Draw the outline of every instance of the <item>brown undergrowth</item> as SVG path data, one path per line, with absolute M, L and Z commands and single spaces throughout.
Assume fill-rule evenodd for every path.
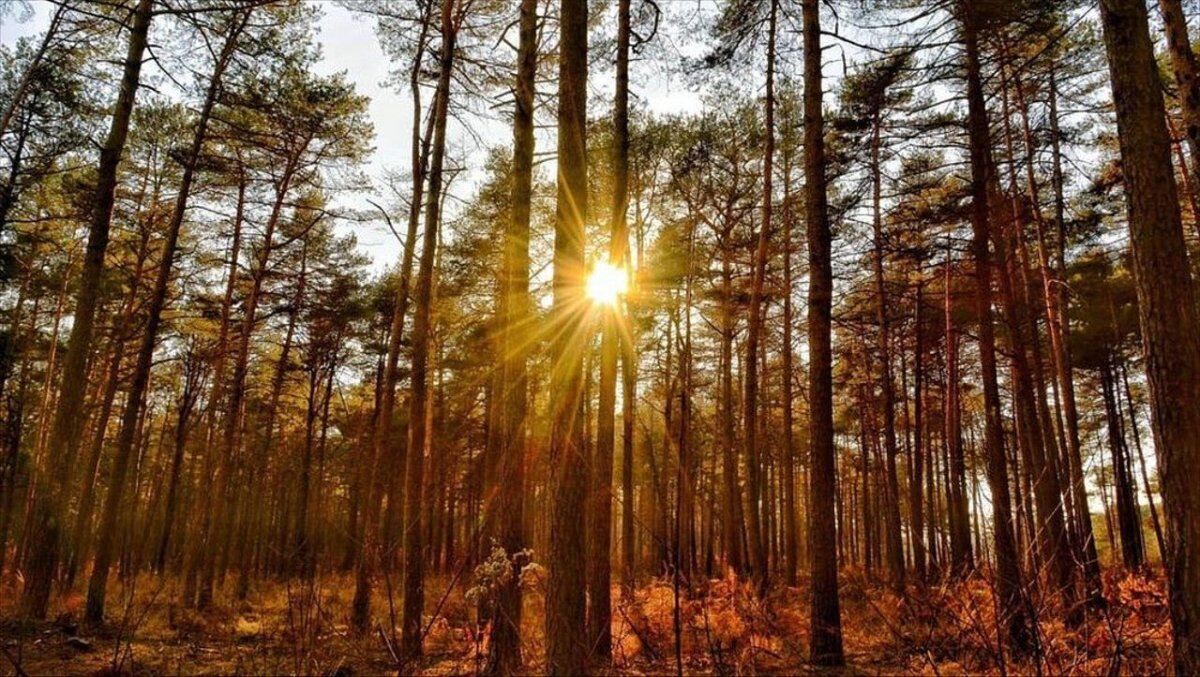
M 400 672 L 391 647 L 392 606 L 384 593 L 375 606 L 375 629 L 370 635 L 354 635 L 346 623 L 353 580 L 336 574 L 308 582 L 263 582 L 242 602 L 219 595 L 221 603 L 201 612 L 180 606 L 178 582 L 146 576 L 113 584 L 118 592 L 108 623 L 99 629 L 79 626 L 83 600 L 77 593 L 59 597 L 51 622 L 29 623 L 14 619 L 20 580 L 4 580 L 0 589 L 0 674 L 379 674 Z M 854 568 L 843 571 L 841 601 L 848 674 L 1156 674 L 1165 671 L 1170 646 L 1169 623 L 1160 573 L 1128 574 L 1110 569 L 1104 576 L 1105 607 L 1088 608 L 1081 623 L 1070 626 L 1059 620 L 1065 615 L 1030 591 L 1030 602 L 1041 617 L 1038 652 L 1016 658 L 999 651 L 992 591 L 985 576 L 930 586 L 908 585 L 901 594 Z M 807 673 L 807 588 L 778 586 L 764 599 L 756 598 L 752 584 L 728 576 L 681 586 L 679 605 L 680 653 L 676 658 L 675 590 L 670 579 L 654 580 L 627 595 L 614 588 L 613 661 L 600 674 L 707 674 L 718 675 Z M 462 580 L 446 577 L 427 582 L 424 659 L 402 671 L 425 674 L 473 674 L 482 668 L 487 649 L 487 628 L 478 622 L 479 600 Z M 524 649 L 530 674 L 539 672 L 542 652 L 542 572 L 522 579 L 525 588 Z

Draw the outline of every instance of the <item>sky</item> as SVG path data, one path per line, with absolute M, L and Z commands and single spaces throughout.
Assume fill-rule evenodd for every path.
M 386 83 L 392 65 L 380 47 L 373 19 L 352 12 L 333 0 L 307 0 L 322 5 L 323 15 L 318 24 L 318 39 L 323 48 L 318 71 L 325 75 L 344 71 L 359 93 L 370 97 L 369 116 L 375 129 L 374 150 L 365 167 L 366 174 L 380 185 L 374 195 L 385 196 L 390 194 L 379 179 L 390 169 L 406 173 L 410 160 L 411 102 L 409 93 L 389 87 Z M 466 164 L 466 170 L 450 188 L 451 195 L 467 200 L 482 176 L 481 169 L 489 145 L 507 145 L 511 132 L 498 120 L 473 120 L 453 121 L 449 133 L 452 155 Z M 695 109 L 699 107 L 699 95 L 669 76 L 652 74 L 637 81 L 635 72 L 635 95 L 639 102 L 660 113 Z M 10 46 L 23 37 L 38 37 L 44 32 L 54 6 L 45 0 L 27 0 L 29 11 L 6 12 L 0 18 L 0 45 Z M 362 252 L 371 258 L 375 271 L 395 265 L 401 249 L 396 239 L 380 220 L 372 223 L 351 223 L 343 227 L 355 234 Z M 343 206 L 369 213 L 375 210 L 368 201 L 372 194 L 344 194 L 335 200 Z M 593 73 L 592 89 L 604 89 L 610 73 Z M 20 0 L 0 0 L 0 4 L 15 3 Z M 471 124 L 470 134 L 463 124 Z

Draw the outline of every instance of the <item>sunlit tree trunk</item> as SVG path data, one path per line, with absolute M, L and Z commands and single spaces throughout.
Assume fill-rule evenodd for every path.
M 186 158 L 180 187 L 166 232 L 147 315 L 147 323 L 140 341 L 134 372 L 121 422 L 110 481 L 99 529 L 99 539 L 89 586 L 85 617 L 89 622 L 98 623 L 103 620 L 106 587 L 114 543 L 116 520 L 121 503 L 124 483 L 136 431 L 139 410 L 148 387 L 153 357 L 175 257 L 179 234 L 185 217 L 193 181 L 206 138 L 208 124 L 220 89 L 222 76 L 237 44 L 238 38 L 249 17 L 247 12 L 233 18 L 222 50 L 215 63 L 205 100 L 198 118 L 190 149 Z
M 611 556 L 613 465 L 615 439 L 615 411 L 618 362 L 623 332 L 627 331 L 627 314 L 621 311 L 624 299 L 616 299 L 614 306 L 599 308 L 601 329 L 599 392 L 596 447 L 593 455 L 590 522 L 592 556 L 589 562 L 588 582 L 589 598 L 587 635 L 592 658 L 602 663 L 610 661 L 612 650 L 611 621 Z M 630 0 L 618 0 L 618 14 L 612 169 L 611 238 L 607 262 L 624 270 L 628 262 L 628 232 L 627 225 L 629 166 L 629 100 Z
M 425 479 L 425 452 L 430 436 L 427 408 L 429 404 L 428 364 L 430 359 L 433 291 L 435 283 L 434 266 L 441 215 L 443 174 L 451 81 L 458 27 L 462 17 L 456 12 L 458 4 L 455 0 L 443 0 L 440 19 L 442 42 L 439 58 L 439 75 L 433 113 L 435 123 L 429 169 L 429 190 L 414 304 L 413 345 L 408 446 L 406 457 L 403 536 L 404 558 L 404 594 L 400 653 L 405 662 L 421 656 L 422 618 L 424 603 L 424 557 L 422 533 L 423 492 Z
M 95 317 L 109 235 L 120 161 L 128 134 L 152 16 L 153 0 L 139 0 L 133 15 L 118 97 L 112 113 L 110 129 L 101 151 L 85 258 L 79 280 L 78 293 L 61 381 L 61 392 L 56 406 L 47 454 L 48 464 L 38 480 L 40 487 L 35 505 L 33 557 L 25 582 L 22 600 L 23 615 L 42 619 L 46 613 L 52 581 L 57 571 L 61 535 L 65 525 L 67 482 L 77 450 L 81 431 L 84 394 L 87 386 L 85 375 L 92 342 Z
M 582 435 L 582 357 L 586 334 L 584 286 L 584 224 L 588 214 L 586 128 L 588 9 L 586 0 L 560 0 L 558 144 L 558 186 L 555 228 L 553 285 L 554 301 L 550 349 L 550 380 L 551 436 L 549 453 L 550 473 L 550 508 L 549 577 L 546 604 L 547 671 L 560 676 L 585 673 L 588 653 L 585 626 L 586 604 L 584 566 L 587 555 L 583 521 L 587 486 L 587 472 Z
M 516 94 L 513 122 L 514 147 L 511 192 L 511 216 L 506 228 L 504 256 L 501 273 L 500 381 L 505 389 L 498 395 L 502 402 L 498 491 L 496 505 L 498 542 L 512 562 L 513 577 L 499 589 L 493 613 L 487 673 L 500 675 L 516 674 L 521 668 L 521 634 L 522 600 L 519 577 L 526 558 L 522 553 L 526 544 L 524 523 L 525 464 L 528 402 L 527 335 L 530 331 L 531 303 L 529 295 L 530 235 L 533 160 L 535 144 L 534 127 L 537 46 L 537 0 L 522 0 L 520 7 Z

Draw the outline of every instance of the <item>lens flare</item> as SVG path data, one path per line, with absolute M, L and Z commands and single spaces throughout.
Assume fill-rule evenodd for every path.
M 586 287 L 587 296 L 595 303 L 610 306 L 616 305 L 621 297 L 628 291 L 628 278 L 627 273 L 623 267 L 614 265 L 606 261 L 602 260 L 596 262 L 587 280 Z

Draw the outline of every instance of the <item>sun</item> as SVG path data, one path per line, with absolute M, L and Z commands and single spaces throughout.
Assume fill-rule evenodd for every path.
M 622 267 L 614 265 L 607 261 L 601 260 L 596 262 L 586 281 L 586 294 L 595 303 L 608 306 L 615 306 L 619 300 L 628 290 L 628 279 L 626 270 Z

